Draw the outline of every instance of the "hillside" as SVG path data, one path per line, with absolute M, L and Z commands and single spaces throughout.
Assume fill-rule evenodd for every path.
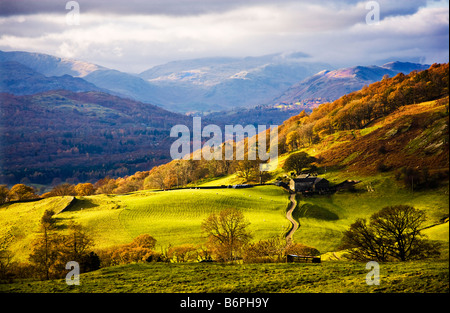
M 25 178 L 33 183 L 50 184 L 55 177 L 62 181 L 70 179 L 77 181 L 97 180 L 106 176 L 124 176 L 162 163 L 170 157 L 169 153 L 170 149 L 169 134 L 172 126 L 178 124 L 189 125 L 193 121 L 188 117 L 166 111 L 156 106 L 121 98 L 100 92 L 83 92 L 77 93 L 61 90 L 22 96 L 16 96 L 4 93 L 0 95 L 2 100 L 0 132 L 2 145 L 1 158 L 0 182 L 14 184 Z
M 301 114 L 286 121 L 279 129 L 281 147 L 286 152 L 304 148 L 316 156 L 322 166 L 332 166 L 357 173 L 374 173 L 378 170 L 388 171 L 406 167 L 415 167 L 419 165 L 431 169 L 444 169 L 448 167 L 448 64 L 435 65 L 424 71 L 407 75 L 399 74 L 392 78 L 381 81 L 342 97 L 336 101 L 323 104 L 317 108 L 309 115 Z
M 0 62 L 15 62 L 20 63 L 46 76 L 58 76 L 69 75 L 75 77 L 83 77 L 94 71 L 105 68 L 98 65 L 82 61 L 62 58 L 40 53 L 33 53 L 21 51 L 12 51 L 8 52 L 0 51 Z

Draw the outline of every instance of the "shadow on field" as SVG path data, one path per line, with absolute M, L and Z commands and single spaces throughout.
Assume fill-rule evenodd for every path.
M 297 215 L 297 217 L 301 218 L 302 217 L 315 218 L 315 219 L 331 221 L 339 219 L 338 215 L 328 210 L 327 209 L 314 204 L 306 203 L 299 208 Z
M 65 212 L 70 211 L 76 211 L 97 207 L 100 205 L 94 203 L 89 199 L 80 199 L 74 198 L 70 204 L 64 209 Z

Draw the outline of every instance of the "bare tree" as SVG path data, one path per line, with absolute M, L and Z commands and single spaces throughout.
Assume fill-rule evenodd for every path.
M 242 247 L 250 240 L 252 236 L 248 230 L 249 223 L 245 218 L 243 213 L 236 209 L 226 209 L 218 213 L 214 213 L 202 222 L 202 228 L 208 239 L 208 244 L 215 253 L 218 258 L 225 261 L 230 260 L 234 260 Z
M 351 252 L 351 256 L 356 259 L 363 260 L 371 260 L 386 261 L 392 259 L 404 261 L 414 259 L 418 259 L 438 254 L 437 247 L 424 240 L 421 231 L 426 220 L 426 216 L 425 212 L 406 205 L 398 205 L 396 206 L 386 207 L 371 216 L 368 224 L 365 219 L 358 219 L 344 235 L 343 242 L 345 247 L 352 248 Z

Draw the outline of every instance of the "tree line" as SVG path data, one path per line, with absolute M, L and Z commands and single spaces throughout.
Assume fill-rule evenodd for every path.
M 7 185 L 0 185 L 0 205 L 3 204 L 14 201 L 20 201 L 37 199 L 50 197 L 57 196 L 87 196 L 95 194 L 96 189 L 94 185 L 90 183 L 82 183 L 74 185 L 68 183 L 64 183 L 53 187 L 51 191 L 38 196 L 36 188 L 22 184 L 18 184 L 14 185 L 11 189 L 8 189 Z

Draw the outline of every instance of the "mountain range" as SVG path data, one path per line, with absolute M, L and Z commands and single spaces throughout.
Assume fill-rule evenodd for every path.
M 365 85 L 381 80 L 384 75 L 394 76 L 400 72 L 407 74 L 414 70 L 425 70 L 429 65 L 404 62 L 393 62 L 380 66 L 358 66 L 340 69 L 334 69 L 331 65 L 308 61 L 308 56 L 301 53 L 281 53 L 257 57 L 235 58 L 210 58 L 176 61 L 153 67 L 138 74 L 127 73 L 86 62 L 61 58 L 38 53 L 0 51 L 0 60 L 3 73 L 0 77 L 0 91 L 7 92 L 18 95 L 33 94 L 37 92 L 61 89 L 75 91 L 100 91 L 146 103 L 154 104 L 172 112 L 197 114 L 235 110 L 240 114 L 240 109 L 249 110 L 256 107 L 284 112 L 280 116 L 281 122 L 300 110 L 310 109 L 321 103 L 335 100 L 343 95 L 360 89 Z
M 228 110 L 235 107 L 254 106 L 271 100 L 293 84 L 331 65 L 308 62 L 305 55 L 299 53 L 285 54 L 276 54 L 259 57 L 235 58 L 210 58 L 182 61 L 177 61 L 154 67 L 139 74 L 126 73 L 85 62 L 65 59 L 37 53 L 17 52 L 0 52 L 0 62 L 18 62 L 46 76 L 56 76 L 69 75 L 80 78 L 114 94 L 140 101 L 157 105 L 174 112 L 184 113 L 191 112 L 196 113 L 223 110 Z

